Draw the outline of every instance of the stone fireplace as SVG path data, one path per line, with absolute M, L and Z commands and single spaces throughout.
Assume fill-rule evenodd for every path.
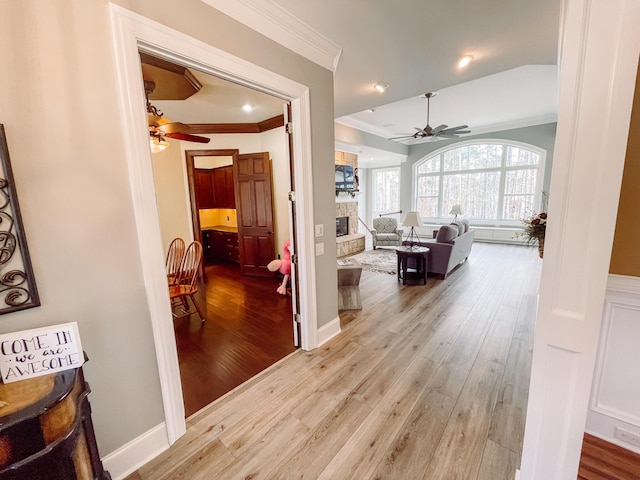
M 365 235 L 358 232 L 359 228 L 358 211 L 358 202 L 340 202 L 336 204 L 336 232 L 337 256 L 340 257 L 353 254 L 365 250 Z M 346 223 L 346 234 L 338 235 L 338 219 L 345 218 L 347 222 L 341 221 L 342 224 Z

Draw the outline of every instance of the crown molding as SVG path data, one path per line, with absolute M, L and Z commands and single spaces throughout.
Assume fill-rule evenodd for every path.
M 271 0 L 200 0 L 241 23 L 313 62 L 335 73 L 342 52 L 341 48 L 278 5 Z
M 284 115 L 279 115 L 257 123 L 214 123 L 192 124 L 187 124 L 188 128 L 188 133 L 197 135 L 216 134 L 221 134 L 260 133 L 284 126 Z

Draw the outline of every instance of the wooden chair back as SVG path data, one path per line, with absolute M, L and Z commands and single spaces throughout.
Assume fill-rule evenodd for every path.
M 193 241 L 187 248 L 183 256 L 179 270 L 176 277 L 176 284 L 181 286 L 184 291 L 189 294 L 197 292 L 197 282 L 199 270 L 203 255 L 203 249 L 202 244 L 198 241 Z
M 183 239 L 179 237 L 173 239 L 168 250 L 166 260 L 166 268 L 169 285 L 173 285 L 175 283 L 177 275 L 181 265 L 185 251 L 185 243 Z

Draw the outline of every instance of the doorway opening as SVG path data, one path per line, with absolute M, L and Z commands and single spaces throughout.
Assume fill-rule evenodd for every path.
M 289 103 L 283 100 L 173 62 L 141 52 L 143 81 L 155 88 L 148 94 L 150 133 L 160 135 L 165 148 L 152 154 L 155 193 L 164 254 L 175 237 L 202 242 L 204 253 L 202 274 L 196 299 L 205 318 L 203 323 L 196 315 L 174 319 L 174 327 L 185 413 L 188 417 L 273 364 L 295 351 L 293 312 L 297 290 L 282 277 L 266 268 L 271 261 L 285 255 L 285 243 L 293 242 L 288 194 L 292 184 L 288 134 L 285 130 L 284 112 Z M 242 107 L 248 105 L 260 111 L 250 117 Z M 284 286 L 282 295 L 276 291 L 280 285 Z

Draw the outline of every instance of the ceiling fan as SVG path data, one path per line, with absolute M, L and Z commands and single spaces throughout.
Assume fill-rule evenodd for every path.
M 434 128 L 429 125 L 429 119 L 430 99 L 438 94 L 435 92 L 428 92 L 421 96 L 427 99 L 427 123 L 424 128 L 414 127 L 416 131 L 415 133 L 397 137 L 389 138 L 389 140 L 402 140 L 415 139 L 417 140 L 431 138 L 457 138 L 461 134 L 467 134 L 472 132 L 468 129 L 468 125 L 464 125 L 453 127 L 448 127 L 448 125 L 442 124 Z
M 161 111 L 150 103 L 149 96 L 155 89 L 155 83 L 145 79 L 144 84 L 146 100 L 146 106 L 148 118 L 148 126 L 152 151 L 156 152 L 161 151 L 168 146 L 165 137 L 194 142 L 203 143 L 209 143 L 210 139 L 206 137 L 198 136 L 188 133 L 190 129 L 189 125 L 183 124 L 178 122 L 174 122 L 164 117 Z

